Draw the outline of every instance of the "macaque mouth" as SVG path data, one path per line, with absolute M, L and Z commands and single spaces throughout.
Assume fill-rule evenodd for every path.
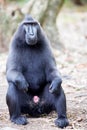
M 33 98 L 33 102 L 36 104 L 38 104 L 40 100 L 40 98 L 39 97 L 35 95 Z
M 37 38 L 36 37 L 34 38 L 26 38 L 26 43 L 29 45 L 33 45 L 37 43 Z

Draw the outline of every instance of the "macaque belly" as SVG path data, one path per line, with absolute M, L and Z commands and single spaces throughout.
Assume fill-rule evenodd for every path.
M 33 71 L 34 72 L 28 72 L 24 74 L 26 79 L 29 84 L 29 88 L 33 90 L 40 90 L 38 89 L 43 88 L 46 83 L 45 76 L 46 75 L 42 72 L 38 71 L 37 72 Z

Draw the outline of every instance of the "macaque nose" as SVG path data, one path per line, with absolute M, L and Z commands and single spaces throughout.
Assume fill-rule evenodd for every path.
M 33 29 L 30 25 L 29 31 L 29 35 L 33 36 L 34 34 Z

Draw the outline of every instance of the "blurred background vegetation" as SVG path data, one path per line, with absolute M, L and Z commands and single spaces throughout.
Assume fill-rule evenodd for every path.
M 68 111 L 68 115 L 70 122 L 70 126 L 66 128 L 68 129 L 66 130 L 86 130 L 87 128 L 87 0 L 0 0 L 0 98 L 1 96 L 0 105 L 0 128 L 2 128 L 6 126 L 11 126 L 16 128 L 23 130 L 27 129 L 26 130 L 30 129 L 35 130 L 37 125 L 37 129 L 42 129 L 42 130 L 46 129 L 54 130 L 59 129 L 52 125 L 55 116 L 52 115 L 52 119 L 48 117 L 49 118 L 45 117 L 36 120 L 35 122 L 36 119 L 29 121 L 29 125 L 19 127 L 11 124 L 8 120 L 8 118 L 9 120 L 7 107 L 5 101 L 5 97 L 7 89 L 6 74 L 6 62 L 8 54 L 8 50 L 11 39 L 19 24 L 26 14 L 30 14 L 40 22 L 49 39 L 51 42 L 53 51 L 56 61 L 58 67 L 61 73 L 63 81 L 62 85 L 66 94 Z M 33 126 L 32 128 L 32 124 L 33 122 Z
M 0 0 L 0 53 L 8 50 L 9 45 L 10 41 L 10 40 L 18 25 L 23 18 L 26 14 L 30 14 L 34 17 L 39 21 L 46 32 L 54 48 L 57 48 L 62 49 L 64 44 L 60 43 L 58 36 L 58 26 L 57 28 L 56 23 L 58 16 L 58 15 L 61 10 L 61 9 L 63 5 L 66 9 L 66 10 L 70 9 L 72 11 L 76 10 L 78 5 L 78 11 L 84 11 L 87 7 L 87 0 Z

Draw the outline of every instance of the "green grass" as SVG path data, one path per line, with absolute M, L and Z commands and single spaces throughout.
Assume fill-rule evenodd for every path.
M 79 6 L 73 3 L 72 0 L 65 0 L 64 7 L 65 10 L 69 10 L 77 12 L 86 12 L 87 10 L 87 0 L 83 0 L 84 5 L 83 6 Z
M 19 4 L 18 5 L 22 6 L 28 2 L 30 0 L 18 0 L 15 2 Z
M 30 0 L 8 0 L 8 2 L 13 3 L 15 3 L 19 5 L 20 6 L 22 6 L 28 2 Z

